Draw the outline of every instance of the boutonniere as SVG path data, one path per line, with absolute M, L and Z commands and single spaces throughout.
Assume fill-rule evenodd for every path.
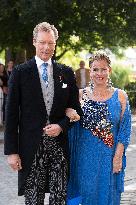
M 63 83 L 62 86 L 62 88 L 67 88 L 67 84 L 63 82 L 64 80 L 64 79 L 63 75 L 60 75 L 59 78 L 59 82 L 62 83 Z
M 61 74 L 59 77 L 59 81 L 62 82 L 63 80 L 63 76 Z
M 67 88 L 67 84 L 65 83 L 63 83 L 62 88 Z
M 67 83 L 65 83 L 65 79 L 63 74 L 62 71 L 62 67 L 61 70 L 59 77 L 59 81 L 62 85 L 62 88 L 67 88 Z

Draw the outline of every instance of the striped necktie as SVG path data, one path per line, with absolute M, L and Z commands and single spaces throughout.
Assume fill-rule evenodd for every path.
M 43 72 L 42 73 L 42 78 L 48 87 L 48 74 L 47 69 L 48 63 L 43 63 L 41 66 Z

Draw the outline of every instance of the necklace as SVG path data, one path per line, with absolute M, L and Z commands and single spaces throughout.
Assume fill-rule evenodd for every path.
M 114 88 L 113 87 L 110 89 L 97 90 L 93 89 L 93 91 L 89 89 L 88 92 L 89 97 L 91 100 L 98 101 L 104 101 L 112 97 L 112 96 L 114 92 Z

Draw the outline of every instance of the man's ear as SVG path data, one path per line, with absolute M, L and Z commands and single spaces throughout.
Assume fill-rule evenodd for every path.
M 34 40 L 33 38 L 33 44 L 35 47 L 36 42 L 35 38 Z

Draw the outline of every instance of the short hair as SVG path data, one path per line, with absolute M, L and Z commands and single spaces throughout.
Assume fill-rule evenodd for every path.
M 81 60 L 79 64 L 85 64 L 85 61 Z
M 109 56 L 104 53 L 101 53 L 97 52 L 97 53 L 92 55 L 89 59 L 89 67 L 91 67 L 92 63 L 96 60 L 97 61 L 101 60 L 105 60 L 110 68 L 111 62 L 111 61 L 109 57 L 107 57 Z
M 39 31 L 43 31 L 48 32 L 53 31 L 55 39 L 56 40 L 57 40 L 59 36 L 58 35 L 58 31 L 55 27 L 54 25 L 50 25 L 50 24 L 46 22 L 41 22 L 43 23 L 39 23 L 38 26 L 37 24 L 33 31 L 33 39 L 36 40 L 37 36 Z

